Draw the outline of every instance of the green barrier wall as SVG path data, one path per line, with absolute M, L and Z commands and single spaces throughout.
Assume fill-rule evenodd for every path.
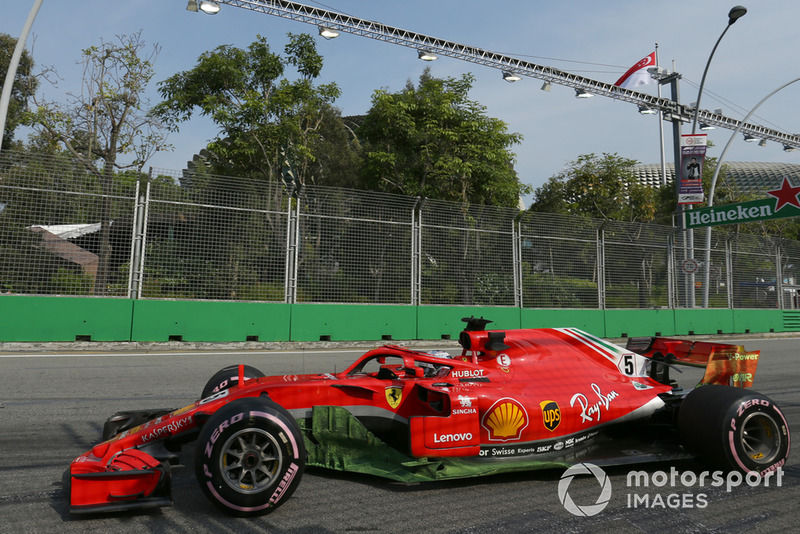
M 216 341 L 223 342 L 250 341 L 284 341 L 290 339 L 290 331 L 292 308 L 289 304 L 240 302 L 136 300 L 134 304 L 131 325 L 131 341 L 166 341 L 173 340 L 199 342 Z
M 488 328 L 501 329 L 576 326 L 601 337 L 611 338 L 662 335 L 694 335 L 800 331 L 798 312 L 793 310 L 667 309 L 634 310 L 540 309 L 523 309 L 511 307 L 474 307 L 302 304 L 202 301 L 139 300 L 73 297 L 0 296 L 0 342 L 38 342 L 88 340 L 95 341 L 165 341 L 174 340 L 197 342 L 360 340 L 455 339 L 463 328 L 462 317 L 475 316 L 493 320 Z
M 16 342 L 74 341 L 79 338 L 97 341 L 130 341 L 134 301 L 127 299 L 17 296 L 0 296 L 0 341 Z

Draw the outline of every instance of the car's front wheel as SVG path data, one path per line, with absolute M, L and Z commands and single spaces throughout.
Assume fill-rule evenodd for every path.
M 202 428 L 198 439 L 195 460 L 196 475 L 202 489 L 211 501 L 232 514 L 243 516 L 258 515 L 270 512 L 283 503 L 294 491 L 301 479 L 305 464 L 306 453 L 302 435 L 293 418 L 280 406 L 264 397 L 236 399 L 212 415 Z

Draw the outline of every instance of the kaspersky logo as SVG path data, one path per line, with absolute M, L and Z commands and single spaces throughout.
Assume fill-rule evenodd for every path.
M 551 432 L 555 430 L 559 425 L 561 421 L 561 417 L 560 408 L 556 401 L 547 400 L 540 402 L 540 406 L 542 413 L 543 425 Z

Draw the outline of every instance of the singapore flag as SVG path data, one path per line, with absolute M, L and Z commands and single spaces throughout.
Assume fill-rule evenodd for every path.
M 647 69 L 655 66 L 655 51 L 635 64 L 621 77 L 613 85 L 628 89 L 634 89 L 642 85 L 656 83 L 656 82 L 648 72 Z

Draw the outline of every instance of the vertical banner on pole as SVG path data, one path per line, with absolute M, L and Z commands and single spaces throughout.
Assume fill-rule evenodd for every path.
M 678 204 L 701 204 L 704 200 L 702 184 L 703 165 L 707 146 L 707 134 L 686 134 L 681 136 L 681 157 L 678 190 Z

